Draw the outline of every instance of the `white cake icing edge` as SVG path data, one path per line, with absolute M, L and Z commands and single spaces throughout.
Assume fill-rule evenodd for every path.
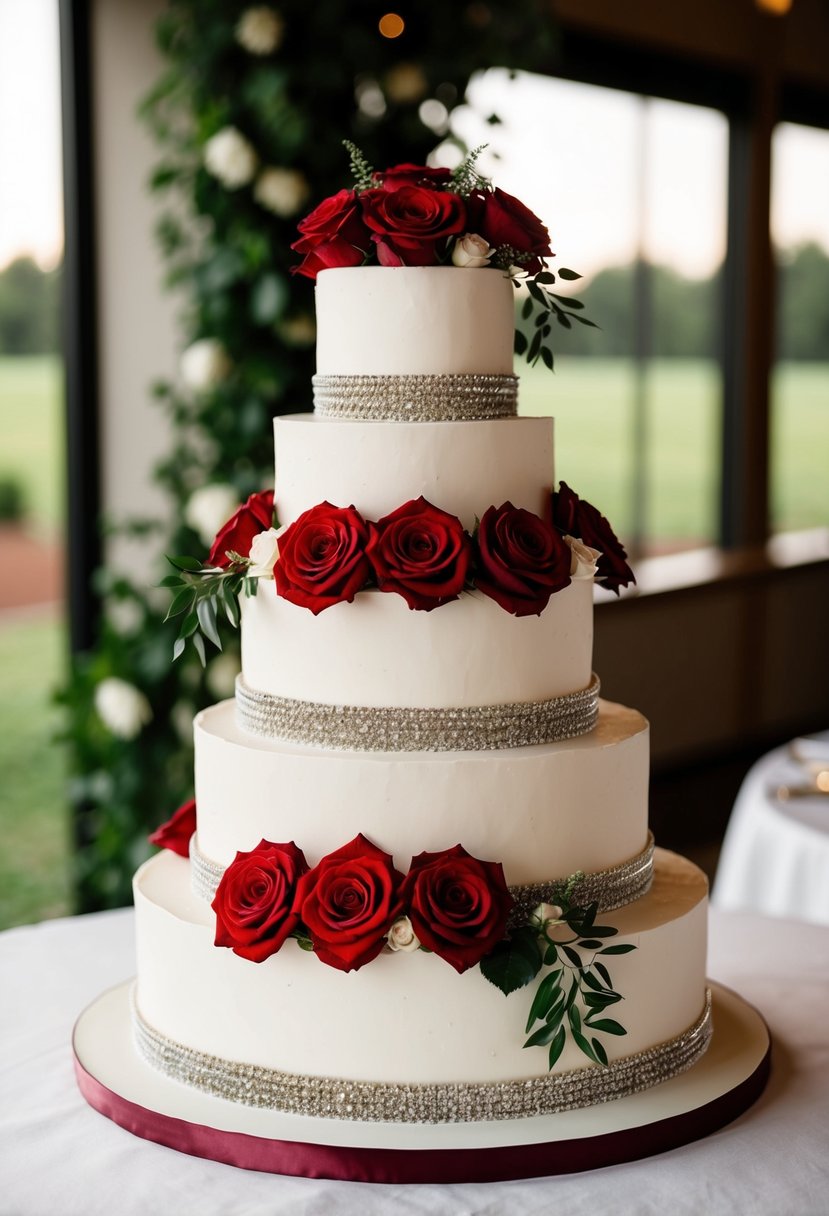
M 355 375 L 455 374 L 513 374 L 514 289 L 503 273 L 490 269 L 461 269 L 453 267 L 357 267 L 322 270 L 316 279 L 317 367 L 318 374 Z
M 239 851 L 250 851 L 264 838 L 275 842 L 296 839 L 312 864 L 361 833 L 395 857 L 397 868 L 405 872 L 413 855 L 462 843 L 473 856 L 502 861 L 508 883 L 515 885 L 564 878 L 579 868 L 589 872 L 610 868 L 635 857 L 647 840 L 648 724 L 638 712 L 612 703 L 601 703 L 598 725 L 590 734 L 562 743 L 489 752 L 392 754 L 325 751 L 254 738 L 237 727 L 232 700 L 202 711 L 195 720 L 195 770 L 199 849 L 207 859 L 227 867 Z
M 523 1050 L 524 1029 L 534 986 L 505 997 L 474 968 L 460 976 L 435 955 L 385 953 L 359 971 L 346 974 L 326 966 L 291 942 L 266 962 L 257 965 L 213 945 L 214 915 L 207 904 L 190 893 L 188 862 L 168 852 L 152 859 L 139 870 L 134 881 L 138 962 L 137 1006 L 148 1023 L 167 1037 L 209 1054 L 300 1074 L 380 1081 L 496 1081 L 543 1075 L 547 1070 L 546 1050 Z M 657 849 L 656 875 L 651 893 L 625 908 L 600 918 L 620 930 L 614 943 L 631 942 L 636 951 L 607 960 L 615 986 L 625 996 L 617 1015 L 629 1033 L 621 1038 L 604 1037 L 611 1061 L 658 1044 L 684 1032 L 702 1012 L 705 996 L 707 884 L 701 872 L 685 859 Z M 584 1066 L 584 1057 L 569 1043 L 554 1071 Z

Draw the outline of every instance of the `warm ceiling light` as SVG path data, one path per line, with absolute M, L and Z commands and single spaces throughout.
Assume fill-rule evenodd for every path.
M 757 6 L 766 12 L 778 15 L 785 15 L 790 9 L 792 5 L 792 0 L 756 0 Z
M 389 39 L 393 39 L 399 37 L 403 32 L 405 27 L 405 23 L 402 17 L 398 14 L 394 12 L 389 12 L 382 16 L 378 24 L 379 30 L 382 36 Z

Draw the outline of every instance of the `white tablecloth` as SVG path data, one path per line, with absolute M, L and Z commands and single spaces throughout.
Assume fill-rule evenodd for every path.
M 778 748 L 762 758 L 748 773 L 739 792 L 725 836 L 712 895 L 712 905 L 728 910 L 753 910 L 769 915 L 793 918 L 829 926 L 829 795 L 798 797 L 784 801 L 774 796 L 779 786 L 805 785 L 808 774 L 793 760 L 787 748 Z M 829 733 L 801 745 L 808 755 L 825 757 L 829 769 Z
M 249 1172 L 186 1156 L 135 1138 L 86 1106 L 74 1084 L 69 1038 L 76 1014 L 103 990 L 133 974 L 133 912 L 126 910 L 12 930 L 0 936 L 0 1212 L 5 1216 L 295 1216 L 318 1213 L 327 1216 L 386 1216 L 390 1213 L 500 1216 L 544 1214 L 642 1216 L 824 1216 L 829 1210 L 829 929 L 735 914 L 712 913 L 709 974 L 736 989 L 764 1013 L 776 1042 L 772 1078 L 764 1097 L 739 1120 L 706 1139 L 652 1159 L 581 1174 L 511 1183 L 392 1187 L 287 1178 Z

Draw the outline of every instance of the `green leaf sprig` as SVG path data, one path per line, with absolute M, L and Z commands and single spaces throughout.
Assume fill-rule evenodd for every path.
M 172 591 L 173 596 L 164 621 L 180 615 L 183 617 L 173 650 L 174 661 L 180 657 L 189 641 L 197 653 L 203 668 L 206 664 L 205 641 L 209 641 L 221 651 L 222 645 L 219 629 L 219 621 L 224 615 L 235 630 L 239 625 L 238 595 L 256 596 L 259 578 L 249 576 L 250 560 L 234 552 L 229 552 L 230 564 L 226 569 L 207 566 L 188 556 L 171 557 L 167 559 L 178 573 L 166 576 L 159 585 Z
M 354 189 L 358 193 L 369 189 L 375 185 L 375 171 L 359 147 L 350 140 L 343 140 L 343 145 L 349 153 L 350 168 L 353 180 Z
M 475 190 L 491 190 L 491 184 L 489 180 L 481 175 L 475 167 L 477 159 L 489 144 L 482 144 L 470 151 L 453 171 L 450 178 L 448 189 L 466 199 Z
M 520 356 L 526 354 L 527 363 L 534 367 L 540 357 L 549 370 L 554 370 L 554 354 L 548 340 L 552 332 L 553 319 L 566 330 L 572 328 L 572 321 L 593 328 L 599 328 L 590 320 L 581 314 L 585 304 L 579 299 L 563 297 L 548 290 L 556 281 L 556 274 L 549 270 L 543 270 L 525 280 L 528 292 L 521 311 L 522 318 L 527 321 L 534 315 L 534 331 L 530 340 L 522 330 L 515 330 L 514 352 Z M 582 277 L 577 272 L 561 267 L 558 271 L 558 278 L 568 281 L 575 281 Z M 516 280 L 517 287 L 521 280 Z

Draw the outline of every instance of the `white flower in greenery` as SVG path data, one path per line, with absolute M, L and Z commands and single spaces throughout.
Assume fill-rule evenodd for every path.
M 467 268 L 480 268 L 488 266 L 492 255 L 494 251 L 485 239 L 476 234 L 467 233 L 456 241 L 452 254 L 452 262 L 456 267 Z
M 313 318 L 307 313 L 302 313 L 293 317 L 282 320 L 277 324 L 277 333 L 287 345 L 298 347 L 307 347 L 314 343 L 316 336 L 316 326 Z
M 417 63 L 403 62 L 392 67 L 386 74 L 383 81 L 384 90 L 389 100 L 397 104 L 406 104 L 420 101 L 426 94 L 428 90 L 428 81 L 423 71 Z
M 210 484 L 196 489 L 189 498 L 184 511 L 185 522 L 199 537 L 205 545 L 211 545 L 218 532 L 230 518 L 239 505 L 239 499 L 236 490 L 228 484 Z
M 271 528 L 256 535 L 253 539 L 248 556 L 252 563 L 247 572 L 251 577 L 272 577 L 274 565 L 278 557 L 278 540 L 285 527 L 278 529 Z
M 220 130 L 205 143 L 203 155 L 205 167 L 210 174 L 218 179 L 227 189 L 234 190 L 246 185 L 253 179 L 256 171 L 258 160 L 255 150 L 248 140 L 234 127 L 228 126 Z
M 421 943 L 416 935 L 410 919 L 406 915 L 395 920 L 387 934 L 388 947 L 393 951 L 413 952 L 419 948 Z
M 193 747 L 194 719 L 194 709 L 191 703 L 181 700 L 176 702 L 172 708 L 170 720 L 175 731 L 181 742 L 189 746 Z
M 226 379 L 232 367 L 232 363 L 222 343 L 212 338 L 204 338 L 196 341 L 184 350 L 180 358 L 179 369 L 182 380 L 186 387 L 195 391 L 203 391 L 211 388 Z
M 282 42 L 284 31 L 284 21 L 278 12 L 267 6 L 256 6 L 247 9 L 243 12 L 236 26 L 235 33 L 237 41 L 248 52 L 255 55 L 267 55 L 276 50 Z
M 547 903 L 540 903 L 533 912 L 533 917 L 543 928 L 550 924 L 559 924 L 563 915 L 563 910 L 560 906 Z
M 206 678 L 207 685 L 212 695 L 220 699 L 225 699 L 233 696 L 235 691 L 235 681 L 240 669 L 239 659 L 232 654 L 223 652 L 211 660 L 207 667 Z
M 117 677 L 104 678 L 97 686 L 94 695 L 94 703 L 97 714 L 110 733 L 121 739 L 130 740 L 136 737 L 151 720 L 153 715 L 149 702 L 142 692 L 133 685 Z
M 107 605 L 107 618 L 110 625 L 116 634 L 121 637 L 129 637 L 134 635 L 139 631 L 144 619 L 144 612 L 139 602 L 134 599 L 111 599 Z
M 295 215 L 302 209 L 310 194 L 310 186 L 304 175 L 296 170 L 272 167 L 267 167 L 258 175 L 254 188 L 254 198 L 260 205 L 282 218 L 288 218 Z
M 570 574 L 572 578 L 583 579 L 592 579 L 596 573 L 596 564 L 601 556 L 601 552 L 583 543 L 580 539 L 567 535 L 563 538 L 571 551 L 571 557 Z

